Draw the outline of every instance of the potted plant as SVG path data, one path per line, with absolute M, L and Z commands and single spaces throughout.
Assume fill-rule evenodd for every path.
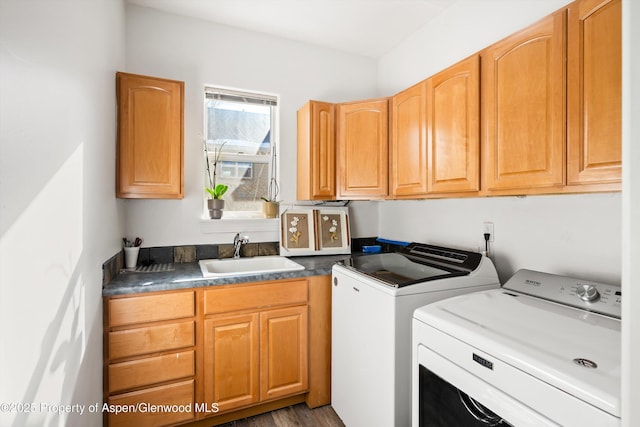
M 219 219 L 222 217 L 225 201 L 222 197 L 228 189 L 228 186 L 224 184 L 216 184 L 214 188 L 207 187 L 206 190 L 212 198 L 207 201 L 210 217 L 212 219 Z
M 276 218 L 279 213 L 279 202 L 277 202 L 277 197 L 279 193 L 279 189 L 276 178 L 272 177 L 269 183 L 268 189 L 268 193 L 266 197 L 261 197 L 262 201 L 262 211 L 265 218 Z
M 225 202 L 222 196 L 228 191 L 228 186 L 224 184 L 216 184 L 217 170 L 217 166 L 222 149 L 226 142 L 226 141 L 221 144 L 219 148 L 214 149 L 213 174 L 210 169 L 209 154 L 207 147 L 207 142 L 205 141 L 204 145 L 207 174 L 209 186 L 205 188 L 211 197 L 207 202 L 209 213 L 211 219 L 220 219 L 222 216 Z

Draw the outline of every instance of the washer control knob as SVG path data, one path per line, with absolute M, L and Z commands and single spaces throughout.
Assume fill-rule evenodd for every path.
M 581 300 L 588 302 L 595 302 L 600 298 L 600 294 L 595 286 L 587 284 L 579 285 L 576 290 L 576 294 L 580 297 Z

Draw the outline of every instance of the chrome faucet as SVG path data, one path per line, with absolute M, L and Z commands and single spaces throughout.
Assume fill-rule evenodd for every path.
M 233 247 L 233 258 L 236 259 L 240 258 L 240 250 L 242 246 L 243 245 L 249 243 L 249 239 L 248 236 L 240 237 L 240 233 L 237 233 L 234 238 Z

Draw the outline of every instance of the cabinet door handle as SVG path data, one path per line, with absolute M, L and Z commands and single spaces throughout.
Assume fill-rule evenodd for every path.
M 354 286 L 353 285 L 353 290 L 357 291 L 355 292 L 360 292 L 360 290 Z

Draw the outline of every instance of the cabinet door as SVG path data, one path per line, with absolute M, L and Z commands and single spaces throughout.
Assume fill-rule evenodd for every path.
M 556 13 L 486 49 L 482 56 L 483 110 L 485 128 L 484 135 L 485 152 L 484 177 L 487 190 L 512 190 L 504 193 L 526 194 L 528 189 L 544 188 L 547 193 L 555 186 L 561 189 L 564 183 L 565 145 L 565 69 L 564 65 L 565 51 L 565 11 Z
M 335 106 L 330 103 L 314 101 L 310 101 L 297 112 L 298 127 L 297 156 L 297 200 L 330 200 L 335 199 L 336 190 L 335 183 Z
M 388 99 L 380 99 L 339 105 L 337 111 L 337 138 L 339 171 L 338 172 L 338 199 L 374 199 L 385 198 L 388 193 Z
M 443 193 L 479 191 L 480 152 L 480 81 L 479 56 L 475 55 L 435 75 L 427 80 L 427 108 L 428 158 L 429 159 L 428 174 L 429 192 Z
M 391 102 L 391 126 L 390 149 L 389 155 L 390 159 L 390 189 L 391 195 L 396 197 L 425 195 L 427 191 L 427 154 L 425 102 L 426 98 L 426 83 L 422 82 L 392 97 Z
M 258 402 L 259 394 L 259 354 L 258 333 L 259 321 L 257 313 L 208 319 L 204 320 L 204 394 L 205 402 L 217 403 L 220 412 L 249 405 Z
M 183 82 L 122 73 L 117 73 L 116 77 L 118 104 L 118 131 L 117 154 L 116 195 L 121 198 L 183 198 Z
M 262 401 L 306 391 L 308 387 L 308 326 L 307 305 L 289 308 L 260 312 L 260 397 Z
M 620 182 L 622 162 L 621 126 L 621 66 L 622 62 L 621 45 L 621 20 L 622 8 L 620 0 L 580 0 L 569 5 L 568 32 L 568 172 L 568 185 L 583 184 Z

